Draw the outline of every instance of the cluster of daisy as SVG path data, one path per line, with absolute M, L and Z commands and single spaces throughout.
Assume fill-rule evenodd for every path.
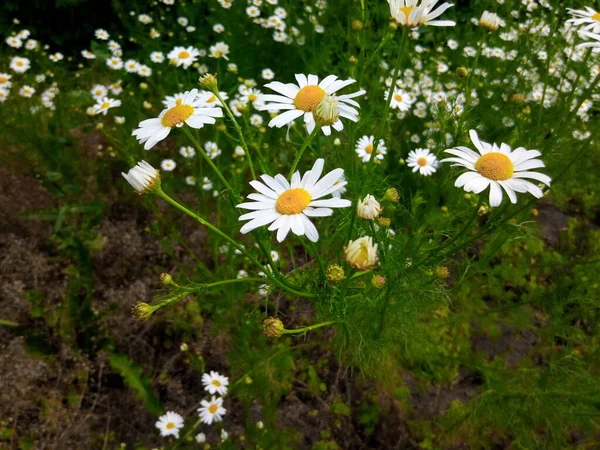
M 211 371 L 202 375 L 202 382 L 204 388 L 212 397 L 208 400 L 202 400 L 201 405 L 198 411 L 201 423 L 209 425 L 222 421 L 223 417 L 227 411 L 223 406 L 223 397 L 227 395 L 229 379 L 215 371 Z M 178 440 L 180 432 L 184 427 L 184 418 L 179 414 L 173 411 L 169 411 L 159 417 L 155 425 L 163 437 L 173 436 Z M 203 432 L 195 436 L 198 443 L 202 443 L 206 441 L 206 436 Z M 225 440 L 228 436 L 225 430 L 221 430 L 221 440 Z

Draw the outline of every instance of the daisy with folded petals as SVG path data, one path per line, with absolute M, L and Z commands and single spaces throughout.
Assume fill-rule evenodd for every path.
M 191 46 L 187 47 L 182 47 L 178 46 L 168 53 L 167 57 L 172 64 L 178 67 L 183 66 L 183 68 L 187 68 L 193 64 L 197 59 L 199 54 L 199 50 Z
M 191 127 L 197 129 L 201 128 L 206 124 L 213 124 L 217 121 L 214 118 L 223 117 L 222 109 L 215 107 L 208 107 L 198 99 L 198 90 L 194 89 L 184 93 L 175 100 L 166 102 L 166 108 L 160 113 L 158 118 L 148 119 L 143 121 L 139 124 L 139 128 L 132 133 L 138 139 L 140 143 L 144 143 L 144 149 L 149 150 L 157 143 L 167 137 L 172 128 L 179 128 L 186 124 Z
M 218 422 L 222 421 L 222 417 L 226 414 L 227 410 L 222 406 L 224 399 L 213 396 L 210 401 L 202 400 L 201 403 L 201 407 L 197 410 L 202 422 L 209 425 L 214 422 Z
M 117 107 L 121 105 L 121 100 L 112 99 L 107 97 L 102 98 L 98 98 L 97 103 L 94 107 L 96 114 L 101 114 L 106 115 L 109 109 L 112 108 Z
M 574 17 L 568 20 L 567 19 L 567 23 L 571 23 L 576 26 L 586 25 L 582 27 L 582 30 L 591 32 L 596 34 L 600 33 L 600 12 L 586 6 L 584 10 L 579 10 L 575 9 L 567 8 L 568 12 Z
M 428 25 L 435 26 L 454 26 L 457 24 L 453 21 L 445 20 L 435 20 L 449 8 L 455 5 L 445 2 L 438 6 L 437 4 L 439 0 L 388 0 L 391 16 L 399 25 L 410 27 L 416 27 Z
M 137 165 L 130 169 L 127 174 L 121 173 L 128 183 L 140 194 L 142 194 L 153 191 L 160 188 L 160 172 L 145 161 L 137 162 Z
M 313 112 L 322 100 L 327 96 L 334 94 L 348 85 L 355 83 L 355 79 L 340 80 L 334 75 L 327 76 L 319 84 L 319 78 L 315 75 L 296 74 L 295 77 L 298 84 L 290 83 L 272 82 L 264 85 L 281 95 L 263 95 L 262 100 L 266 103 L 259 110 L 276 111 L 286 110 L 285 112 L 272 119 L 269 123 L 270 127 L 280 128 L 291 123 L 302 115 L 309 134 L 314 130 L 316 123 Z M 357 123 L 359 104 L 353 98 L 363 95 L 367 92 L 361 89 L 351 94 L 336 95 L 338 115 Z M 331 126 L 327 125 L 322 127 L 323 133 L 328 136 L 331 132 L 331 127 L 338 131 L 343 129 L 343 122 L 338 118 Z
M 342 208 L 351 206 L 350 200 L 333 197 L 326 198 L 344 187 L 347 182 L 339 182 L 343 175 L 343 169 L 338 168 L 321 177 L 324 165 L 324 159 L 318 159 L 312 168 L 301 177 L 299 172 L 294 173 L 290 183 L 281 174 L 274 177 L 267 175 L 261 175 L 264 184 L 257 180 L 253 180 L 249 183 L 259 192 L 250 194 L 247 198 L 255 201 L 236 205 L 240 208 L 253 211 L 239 217 L 239 221 L 251 220 L 240 229 L 241 233 L 245 234 L 257 228 L 270 224 L 269 231 L 277 231 L 277 242 L 282 242 L 290 231 L 299 236 L 305 235 L 311 242 L 317 242 L 319 238 L 318 231 L 309 218 L 314 217 L 326 217 L 333 214 L 332 208 Z
M 454 166 L 460 166 L 469 170 L 458 177 L 455 183 L 455 187 L 463 187 L 466 192 L 480 193 L 490 186 L 489 204 L 493 207 L 500 205 L 503 195 L 501 190 L 504 190 L 513 204 L 517 202 L 516 192 L 521 193 L 529 192 L 538 199 L 544 195 L 539 187 L 526 179 L 531 179 L 549 186 L 552 180 L 547 175 L 529 170 L 544 167 L 544 162 L 535 158 L 542 154 L 537 150 L 527 150 L 521 146 L 513 151 L 507 144 L 501 142 L 500 146 L 480 141 L 475 130 L 470 130 L 470 137 L 478 153 L 466 147 L 456 147 L 445 151 L 455 156 L 441 161 L 442 162 L 452 162 Z

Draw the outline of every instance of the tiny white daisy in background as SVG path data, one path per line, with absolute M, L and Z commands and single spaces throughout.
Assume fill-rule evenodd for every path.
M 127 174 L 122 172 L 121 174 L 136 191 L 140 194 L 146 193 L 160 185 L 160 173 L 148 163 L 145 160 L 137 163 L 137 165 L 130 169 Z
M 184 425 L 184 421 L 182 416 L 172 411 L 168 411 L 165 415 L 160 416 L 158 420 L 155 425 L 158 430 L 159 430 L 162 437 L 173 436 L 178 439 L 180 430 Z
M 11 47 L 16 48 L 20 48 L 22 45 L 22 40 L 19 38 L 15 36 L 10 36 L 4 41 Z
M 590 41 L 580 44 L 576 46 L 580 48 L 590 47 L 594 48 L 594 50 L 599 49 L 600 49 L 600 34 L 596 34 L 585 31 L 581 31 L 580 30 L 579 35 L 584 38 L 592 39 L 592 41 Z
M 185 179 L 186 184 L 192 186 L 196 185 L 196 181 L 197 181 L 196 177 L 192 176 L 187 176 Z
M 199 54 L 199 50 L 191 46 L 187 47 L 180 47 L 176 47 L 168 53 L 167 57 L 172 64 L 178 67 L 182 66 L 185 68 L 187 68 L 193 64 L 197 59 Z
M 481 17 L 478 22 L 478 25 L 491 31 L 497 30 L 500 26 L 504 26 L 504 22 L 497 14 L 486 11 L 484 11 Z
M 108 40 L 110 36 L 109 37 L 109 33 L 106 30 L 102 29 L 97 29 L 95 32 L 95 36 L 97 39 L 104 40 Z
M 201 432 L 195 436 L 195 441 L 200 444 L 205 443 L 206 441 L 206 434 Z
M 176 167 L 176 162 L 171 159 L 166 159 L 161 162 L 161 168 L 165 171 L 173 171 Z
M 156 63 L 160 63 L 164 62 L 165 58 L 164 54 L 162 52 L 158 51 L 155 51 L 150 54 L 150 58 L 152 62 Z
M 101 85 L 95 85 L 90 91 L 94 99 L 98 100 L 103 98 L 107 96 L 108 90 L 105 86 Z
M 374 143 L 375 139 L 374 136 L 362 136 L 358 141 L 356 145 L 355 150 L 360 159 L 365 163 L 371 159 L 374 149 Z M 375 160 L 383 160 L 384 156 L 387 152 L 387 149 L 383 140 L 381 138 L 378 144 L 376 152 Z
M 206 191 L 210 191 L 213 187 L 213 183 L 212 182 L 208 177 L 204 177 L 203 180 L 202 189 Z
M 269 231 L 277 230 L 277 239 L 280 243 L 285 239 L 290 230 L 299 237 L 304 235 L 313 242 L 317 242 L 319 237 L 318 231 L 309 218 L 314 217 L 326 217 L 333 214 L 332 208 L 342 208 L 351 206 L 350 200 L 332 197 L 324 199 L 347 184 L 339 182 L 343 174 L 343 169 L 335 169 L 321 178 L 324 166 L 324 159 L 318 159 L 310 170 L 301 177 L 299 172 L 294 173 L 290 183 L 281 174 L 274 177 L 265 174 L 261 176 L 265 184 L 255 179 L 249 183 L 260 193 L 249 194 L 247 198 L 255 201 L 237 205 L 238 208 L 247 209 L 253 211 L 239 216 L 239 221 L 251 220 L 241 228 L 240 233 L 245 234 L 257 228 L 270 224 Z
M 227 393 L 227 387 L 229 383 L 229 379 L 215 371 L 211 371 L 202 375 L 202 382 L 206 391 L 208 391 L 211 395 L 216 393 L 221 396 L 225 396 Z
M 227 411 L 222 405 L 224 399 L 213 396 L 210 401 L 202 400 L 201 403 L 201 407 L 197 410 L 202 422 L 209 425 L 215 422 L 220 422 Z
M 220 434 L 221 442 L 223 442 L 229 438 L 229 435 L 227 431 L 223 429 L 222 429 Z
M 372 195 L 368 194 L 358 203 L 357 208 L 357 213 L 358 217 L 367 220 L 372 220 L 378 217 L 382 210 L 382 208 L 377 200 Z
M 261 297 L 268 297 L 270 293 L 271 290 L 269 285 L 267 284 L 263 284 L 259 286 L 258 293 Z
M 30 86 L 26 85 L 19 90 L 19 95 L 23 97 L 29 98 L 32 97 L 35 92 L 36 92 L 34 88 Z
M 152 23 L 153 20 L 152 19 L 149 15 L 145 14 L 140 14 L 138 17 L 138 19 L 141 23 L 146 24 Z
M 229 59 L 227 55 L 229 54 L 229 46 L 223 42 L 219 42 L 209 48 L 210 52 L 210 57 L 217 58 L 223 58 L 227 60 Z
M 264 86 L 282 95 L 263 95 L 263 101 L 273 103 L 267 103 L 259 109 L 270 111 L 278 111 L 285 110 L 285 112 L 275 117 L 269 122 L 269 126 L 280 128 L 291 123 L 302 115 L 309 134 L 314 130 L 316 123 L 313 112 L 325 97 L 333 95 L 346 86 L 355 83 L 354 79 L 340 80 L 334 75 L 327 76 L 319 84 L 319 77 L 314 75 L 295 74 L 298 85 L 291 83 L 271 82 Z M 354 122 L 358 122 L 358 111 L 359 105 L 353 98 L 363 95 L 367 92 L 362 89 L 351 94 L 336 95 L 338 115 Z M 339 118 L 330 126 L 322 126 L 323 134 L 330 135 L 331 127 L 340 132 L 343 128 L 343 122 Z
M 22 39 L 27 39 L 30 35 L 31 34 L 29 30 L 25 29 L 21 29 L 17 34 L 18 37 Z
M 246 278 L 249 276 L 247 271 L 246 271 L 242 269 L 238 271 L 238 273 L 236 277 L 237 279 Z
M 106 97 L 102 98 L 98 98 L 97 103 L 94 107 L 97 114 L 101 114 L 106 115 L 109 109 L 112 108 L 117 107 L 121 105 L 121 101 L 119 100 L 113 99 Z
M 412 171 L 415 172 L 419 171 L 420 175 L 428 176 L 436 172 L 438 165 L 437 157 L 427 149 L 418 148 L 410 152 L 406 161 L 407 166 L 413 169 Z
M 14 71 L 18 73 L 23 73 L 27 71 L 30 67 L 30 60 L 26 58 L 18 57 L 13 57 L 11 60 L 9 67 Z
M 115 123 L 120 125 L 125 123 L 125 117 L 123 116 L 115 116 L 114 121 L 115 119 Z
M 222 109 L 215 107 L 205 107 L 198 98 L 198 90 L 194 89 L 186 92 L 173 101 L 166 101 L 166 108 L 160 113 L 158 118 L 147 119 L 139 123 L 139 127 L 131 134 L 138 139 L 140 143 L 144 143 L 144 149 L 149 150 L 157 143 L 167 137 L 172 128 L 181 127 L 185 124 L 196 129 L 202 128 L 206 124 L 213 124 L 217 121 L 214 118 L 223 117 Z
M 435 20 L 449 8 L 454 5 L 446 2 L 438 6 L 437 4 L 439 0 L 388 0 L 391 16 L 398 24 L 409 27 L 415 27 L 428 25 L 435 26 L 454 26 L 457 24 L 453 21 L 445 20 Z
M 194 148 L 190 146 L 182 146 L 179 151 L 182 156 L 186 158 L 190 158 L 194 157 L 196 153 Z
M 576 26 L 585 25 L 580 29 L 584 30 L 589 31 L 596 34 L 600 33 L 600 12 L 586 6 L 585 10 L 581 10 L 569 8 L 566 10 L 574 17 L 567 20 L 566 23 L 570 23 Z
M 124 67 L 127 73 L 135 73 L 137 72 L 140 65 L 137 61 L 131 59 L 124 62 Z
M 10 93 L 10 91 L 4 87 L 0 86 L 0 102 L 5 102 L 8 97 Z
M 63 59 L 64 59 L 64 55 L 62 53 L 58 52 L 51 55 L 49 55 L 49 59 L 54 62 L 57 62 Z
M 113 84 L 109 85 L 109 88 L 112 94 L 117 95 L 119 95 L 122 91 L 123 89 L 121 84 L 121 80 L 117 80 L 119 81 L 112 83 Z
M 145 65 L 139 65 L 137 72 L 138 75 L 144 77 L 149 77 L 152 73 L 152 69 L 149 67 Z
M 189 23 L 189 22 L 188 18 L 182 16 L 177 19 L 178 24 L 184 27 L 186 27 Z
M 263 69 L 261 73 L 262 78 L 266 80 L 271 80 L 274 78 L 275 74 L 272 70 L 267 68 L 268 69 Z
M 409 110 L 414 101 L 412 95 L 409 94 L 398 88 L 395 88 L 390 103 L 390 108 L 394 109 L 398 109 L 403 112 Z M 384 94 L 384 99 L 388 100 L 389 91 L 386 90 Z
M 9 81 L 12 77 L 13 76 L 7 73 L 0 73 L 0 87 L 8 88 L 13 84 Z
M 107 66 L 114 70 L 118 70 L 122 68 L 123 68 L 123 62 L 121 58 L 119 57 L 113 56 L 115 57 L 108 58 L 106 61 Z
M 213 27 L 213 31 L 216 33 L 221 33 L 226 30 L 222 24 L 215 24 Z
M 249 120 L 251 125 L 255 126 L 257 127 L 262 125 L 263 123 L 263 119 L 260 115 L 256 114 L 253 114 L 250 118 Z
M 211 141 L 207 141 L 204 145 L 204 148 L 207 154 L 211 159 L 215 159 L 216 157 L 220 156 L 222 152 L 221 151 L 216 143 Z
M 82 50 L 81 52 L 82 56 L 86 59 L 95 59 L 96 57 L 96 55 L 90 51 L 88 50 Z
M 542 190 L 536 185 L 524 179 L 526 178 L 535 180 L 549 186 L 552 181 L 549 176 L 528 170 L 546 166 L 540 159 L 534 159 L 542 154 L 537 150 L 530 150 L 520 147 L 512 151 L 507 144 L 501 143 L 499 147 L 495 144 L 480 141 L 475 130 L 470 130 L 470 139 L 480 154 L 466 147 L 460 146 L 445 151 L 455 156 L 441 161 L 454 163 L 453 166 L 460 166 L 469 170 L 459 176 L 455 183 L 455 187 L 463 187 L 466 192 L 480 193 L 490 186 L 489 205 L 493 207 L 500 205 L 503 196 L 502 192 L 503 188 L 512 203 L 517 203 L 516 192 L 523 193 L 529 192 L 537 198 L 541 198 L 543 194 Z

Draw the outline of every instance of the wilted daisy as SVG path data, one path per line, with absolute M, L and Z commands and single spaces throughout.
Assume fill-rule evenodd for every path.
M 143 194 L 152 190 L 160 186 L 160 173 L 145 161 L 137 162 L 137 165 L 130 169 L 127 174 L 121 172 L 122 175 L 128 182 L 139 194 Z
M 436 156 L 427 149 L 418 148 L 410 152 L 406 161 L 407 166 L 413 169 L 412 171 L 415 172 L 419 171 L 420 175 L 428 176 L 436 172 L 438 164 Z
M 109 109 L 112 108 L 117 107 L 121 105 L 121 100 L 112 99 L 107 97 L 102 98 L 104 99 L 98 98 L 97 103 L 94 107 L 96 114 L 103 113 L 101 114 L 106 115 Z
M 365 163 L 371 159 L 372 154 L 374 150 L 374 136 L 362 136 L 358 141 L 356 145 L 355 150 L 360 159 Z M 376 160 L 383 160 L 385 153 L 386 155 L 387 150 L 383 139 L 380 139 L 376 151 Z
M 478 23 L 482 27 L 487 29 L 493 31 L 497 30 L 499 26 L 503 26 L 504 22 L 497 14 L 486 11 L 484 11 Z
M 215 371 L 211 371 L 202 375 L 202 382 L 206 391 L 208 391 L 211 395 L 216 393 L 222 396 L 227 395 L 227 387 L 229 383 L 229 379 Z
M 202 406 L 197 410 L 202 422 L 209 425 L 215 422 L 220 422 L 227 411 L 222 405 L 224 399 L 213 396 L 210 401 L 202 400 L 201 403 Z
M 368 194 L 358 203 L 357 208 L 357 215 L 361 218 L 367 220 L 372 220 L 378 217 L 382 210 L 381 206 L 374 196 Z
M 30 67 L 30 60 L 26 58 L 18 57 L 13 57 L 11 60 L 9 67 L 14 71 L 18 73 L 23 73 L 27 71 Z
M 319 83 L 319 78 L 315 75 L 295 74 L 298 85 L 291 83 L 272 82 L 264 85 L 282 95 L 263 95 L 263 101 L 273 103 L 267 103 L 259 109 L 273 111 L 287 110 L 271 120 L 268 126 L 279 128 L 289 124 L 299 117 L 303 116 L 308 132 L 312 133 L 316 125 L 313 112 L 325 97 L 336 93 L 343 88 L 356 82 L 352 79 L 341 81 L 334 75 L 329 75 Z M 358 119 L 358 112 L 359 104 L 351 99 L 367 93 L 362 89 L 351 94 L 336 95 L 338 116 L 356 122 Z M 338 118 L 331 126 L 338 131 L 343 129 L 343 122 Z M 322 126 L 322 130 L 326 135 L 330 134 L 330 126 Z
M 177 46 L 172 51 L 168 53 L 167 57 L 172 64 L 178 67 L 182 66 L 185 68 L 187 68 L 193 64 L 197 59 L 199 54 L 199 50 L 191 46 L 187 47 L 183 47 Z
M 169 436 L 173 436 L 178 439 L 180 429 L 182 429 L 184 425 L 184 421 L 182 416 L 174 412 L 169 411 L 164 415 L 160 416 L 158 420 L 155 425 L 160 432 L 161 436 L 165 437 Z
M 255 179 L 249 183 L 260 193 L 251 193 L 247 198 L 255 201 L 237 205 L 238 208 L 247 209 L 253 211 L 240 216 L 239 221 L 251 220 L 240 229 L 241 233 L 245 234 L 257 228 L 270 224 L 269 231 L 277 230 L 277 241 L 282 242 L 290 231 L 299 236 L 305 235 L 313 242 L 317 242 L 319 237 L 318 231 L 309 218 L 314 217 L 325 217 L 333 214 L 332 208 L 342 208 L 351 206 L 350 200 L 338 198 L 325 198 L 343 187 L 347 183 L 339 181 L 343 174 L 343 169 L 338 168 L 321 177 L 324 165 L 324 159 L 318 159 L 312 168 L 301 177 L 299 172 L 294 173 L 290 183 L 281 174 L 274 177 L 267 175 L 260 176 L 265 184 Z
M 550 186 L 551 179 L 546 175 L 528 170 L 538 168 L 545 167 L 543 161 L 534 158 L 542 154 L 537 150 L 530 150 L 520 147 L 512 151 L 508 145 L 502 142 L 499 146 L 480 141 L 475 130 L 470 130 L 470 139 L 480 154 L 466 147 L 456 147 L 444 151 L 456 156 L 440 161 L 444 162 L 452 162 L 454 166 L 460 166 L 470 170 L 458 177 L 455 183 L 455 187 L 463 187 L 466 192 L 480 193 L 490 186 L 489 204 L 493 207 L 498 206 L 502 200 L 504 190 L 513 204 L 517 202 L 516 192 L 523 193 L 529 192 L 537 198 L 541 198 L 544 192 L 536 185 L 524 179 L 526 178 L 535 180 Z
M 145 143 L 144 149 L 149 150 L 157 143 L 168 136 L 172 128 L 177 127 L 181 127 L 185 124 L 197 129 L 201 128 L 206 124 L 213 124 L 216 122 L 215 118 L 223 116 L 222 110 L 217 107 L 207 107 L 197 98 L 198 94 L 198 89 L 193 90 L 183 93 L 182 96 L 173 101 L 168 101 L 164 110 L 160 113 L 158 118 L 148 119 L 140 122 L 139 127 L 132 134 L 138 139 L 140 143 Z
M 223 58 L 227 60 L 229 59 L 227 55 L 229 54 L 229 46 L 223 42 L 219 42 L 209 48 L 210 52 L 210 56 L 214 58 Z
M 378 245 L 373 243 L 372 237 L 364 236 L 353 241 L 349 241 L 348 245 L 344 247 L 344 250 L 347 262 L 352 266 L 360 270 L 368 270 L 375 266 L 379 260 L 377 251 Z
M 595 33 L 600 33 L 600 12 L 597 11 L 587 6 L 586 5 L 585 10 L 582 10 L 567 8 L 569 14 L 575 16 L 567 21 L 567 23 L 571 23 L 576 26 L 585 25 L 581 30 L 586 30 Z
M 438 6 L 436 5 L 439 0 L 388 0 L 391 16 L 398 24 L 409 27 L 415 27 L 428 25 L 437 26 L 454 26 L 457 24 L 453 21 L 445 20 L 434 20 L 454 4 L 445 2 Z

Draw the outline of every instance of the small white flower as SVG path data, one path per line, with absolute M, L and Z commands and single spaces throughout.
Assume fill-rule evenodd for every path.
M 224 399 L 213 396 L 210 401 L 202 400 L 201 403 L 202 406 L 197 410 L 202 422 L 209 425 L 215 422 L 220 422 L 227 411 L 222 405 Z
M 161 162 L 161 168 L 166 171 L 173 171 L 176 167 L 176 162 L 171 159 L 166 159 Z
M 200 444 L 205 443 L 206 441 L 206 437 L 205 433 L 201 432 L 195 436 L 195 441 Z
M 97 29 L 95 32 L 95 36 L 97 39 L 104 40 L 108 40 L 110 36 L 109 37 L 109 33 L 106 30 L 102 29 Z
M 189 146 L 182 146 L 179 151 L 182 156 L 186 158 L 191 158 L 195 156 L 195 150 L 193 147 Z
M 222 396 L 227 395 L 227 387 L 229 383 L 229 379 L 215 371 L 211 371 L 202 375 L 202 382 L 206 391 L 208 391 L 211 395 L 216 393 Z
M 229 59 L 227 55 L 229 54 L 229 46 L 223 42 L 219 42 L 209 48 L 210 52 L 210 56 L 214 58 L 223 58 L 227 60 Z
M 170 436 L 174 436 L 177 440 L 179 437 L 179 431 L 184 427 L 184 421 L 181 415 L 174 412 L 169 411 L 164 415 L 160 416 L 158 420 L 155 425 L 157 429 L 159 429 L 161 436 L 165 437 Z
M 358 141 L 356 145 L 355 150 L 360 159 L 365 163 L 371 159 L 374 149 L 374 136 L 362 136 Z M 387 150 L 384 142 L 381 138 L 377 147 L 375 159 L 378 160 L 383 160 L 384 156 L 387 152 Z
M 428 176 L 436 172 L 438 166 L 438 162 L 436 156 L 427 149 L 418 148 L 410 152 L 406 161 L 408 167 L 412 168 L 414 173 L 418 171 L 421 175 Z

